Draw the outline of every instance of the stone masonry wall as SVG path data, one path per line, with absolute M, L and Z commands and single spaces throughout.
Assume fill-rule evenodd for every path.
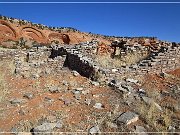
M 16 73 L 20 74 L 26 77 L 32 77 L 36 78 L 44 75 L 52 73 L 56 73 L 60 70 L 65 66 L 80 73 L 81 75 L 94 80 L 102 80 L 108 83 L 112 80 L 118 80 L 122 76 L 126 76 L 130 75 L 135 76 L 139 76 L 143 75 L 147 73 L 155 73 L 164 72 L 175 69 L 175 68 L 180 67 L 180 46 L 173 47 L 171 43 L 168 43 L 168 48 L 163 52 L 153 52 L 145 59 L 133 65 L 129 66 L 123 66 L 119 68 L 115 68 L 108 69 L 101 67 L 98 63 L 94 61 L 97 49 L 97 43 L 95 42 L 86 43 L 82 43 L 75 46 L 67 45 L 52 45 L 51 48 L 40 48 L 37 50 L 33 49 L 25 52 L 26 53 L 22 54 L 24 58 L 23 61 L 18 54 L 15 58 L 16 68 Z M 147 48 L 138 44 L 134 46 L 128 48 L 128 52 L 139 53 L 147 53 Z M 31 73 L 27 74 L 27 71 Z

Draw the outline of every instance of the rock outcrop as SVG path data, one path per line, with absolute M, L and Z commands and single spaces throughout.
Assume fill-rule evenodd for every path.
M 17 19 L 4 16 L 0 16 L 0 43 L 5 42 L 3 41 L 11 40 L 16 41 L 23 37 L 24 38 L 33 40 L 39 43 L 48 44 L 55 42 L 61 44 L 78 44 L 82 42 L 90 41 L 94 39 L 98 39 L 100 45 L 98 54 L 100 52 L 109 52 L 110 50 L 109 46 L 106 46 L 112 44 L 110 43 L 116 39 L 120 40 L 123 39 L 127 40 L 127 42 L 130 46 L 134 44 L 134 43 L 141 44 L 145 46 L 151 46 L 151 48 L 156 48 L 159 41 L 157 38 L 151 37 L 119 37 L 96 34 L 81 32 L 80 31 L 73 28 L 67 27 L 62 27 L 58 28 L 56 27 L 49 27 L 41 24 L 37 24 L 24 20 Z
M 49 44 L 52 42 L 57 42 L 63 44 L 78 44 L 85 41 L 90 41 L 94 38 L 96 38 L 92 35 L 87 34 L 89 33 L 84 33 L 69 27 L 65 28 L 66 27 L 60 28 L 56 28 L 48 27 L 44 25 L 39 24 L 35 24 L 24 20 L 15 19 L 6 17 L 4 16 L 0 16 L 0 43 L 2 43 L 4 41 L 11 40 L 16 41 L 20 39 L 22 37 L 28 39 L 33 40 L 39 43 L 48 44 Z M 106 42 L 104 43 L 108 44 L 110 43 L 109 40 L 105 39 L 99 38 L 100 40 Z

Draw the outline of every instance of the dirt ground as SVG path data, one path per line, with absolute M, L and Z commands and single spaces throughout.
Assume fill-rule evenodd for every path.
M 14 67 L 12 59 L 1 59 L 0 68 L 0 87 L 1 91 L 0 108 L 0 132 L 30 132 L 32 128 L 39 125 L 44 122 L 54 122 L 60 121 L 63 123 L 61 128 L 55 130 L 55 132 L 87 132 L 89 128 L 95 125 L 101 125 L 101 132 L 108 132 L 131 131 L 134 125 L 146 125 L 146 123 L 140 120 L 124 129 L 117 128 L 110 125 L 121 113 L 130 110 L 136 110 L 137 105 L 133 107 L 126 104 L 125 105 L 122 95 L 116 92 L 109 87 L 98 86 L 94 86 L 89 79 L 86 78 L 79 75 L 75 77 L 69 69 L 65 68 L 57 74 L 52 74 L 35 79 L 25 78 L 18 76 L 14 74 Z M 180 100 L 179 97 L 179 93 L 173 93 L 173 88 L 176 86 L 180 86 L 180 68 L 170 72 L 166 75 L 162 76 L 158 74 L 154 75 L 148 75 L 141 79 L 142 86 L 139 87 L 146 89 L 148 94 L 153 97 L 152 93 L 153 94 L 157 94 L 156 102 L 158 99 L 158 94 L 164 95 L 158 103 L 163 107 L 167 107 L 172 112 L 174 106 L 179 104 Z M 175 122 L 177 126 L 180 121 L 180 115 L 179 111 L 173 111 L 173 117 L 172 122 Z M 49 87 L 53 86 L 57 86 L 60 91 L 53 93 L 49 91 Z M 72 91 L 76 90 L 81 91 L 80 98 L 76 98 Z M 95 103 L 102 103 L 102 108 L 98 109 L 94 107 Z M 24 96 L 28 93 L 33 94 L 33 98 L 28 98 Z M 21 99 L 20 103 L 12 103 L 13 99 Z M 91 103 L 84 102 L 90 99 Z

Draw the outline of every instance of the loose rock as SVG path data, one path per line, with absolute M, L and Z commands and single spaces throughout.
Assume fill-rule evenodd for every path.
M 72 103 L 70 99 L 59 98 L 59 100 L 63 101 L 66 106 L 67 104 L 67 106 L 71 104 Z
M 35 96 L 31 93 L 25 93 L 24 96 L 26 98 L 31 99 Z
M 76 71 L 72 71 L 72 72 L 75 77 L 79 76 L 79 73 Z
M 121 114 L 119 118 L 117 120 L 118 124 L 124 123 L 124 124 L 128 125 L 132 123 L 137 121 L 139 118 L 139 117 L 136 113 L 132 112 L 126 112 L 122 114 Z
M 37 132 L 41 132 L 43 135 L 43 132 L 50 132 L 55 128 L 57 124 L 55 123 L 43 123 L 42 125 L 38 126 L 33 129 L 33 133 L 36 135 L 40 133 Z
M 89 131 L 90 134 L 96 134 L 100 133 L 100 131 L 99 126 L 94 126 L 90 128 Z
M 100 84 L 98 82 L 92 81 L 91 84 L 95 86 L 99 86 Z
M 127 78 L 126 80 L 127 82 L 136 83 L 134 84 L 138 83 L 138 80 L 133 79 L 129 78 Z
M 25 102 L 25 100 L 24 99 L 20 99 L 16 98 L 17 99 L 13 99 L 9 102 L 12 104 L 20 104 Z
M 49 97 L 45 97 L 44 100 L 50 102 L 50 103 L 55 101 L 53 100 L 55 99 L 53 99 Z
M 85 99 L 85 101 L 84 101 L 87 106 L 88 104 L 88 107 L 91 103 L 91 99 Z
M 56 124 L 56 128 L 62 128 L 63 126 L 63 125 L 62 121 L 59 120 Z
M 52 93 L 56 93 L 60 91 L 59 87 L 57 86 L 51 86 L 50 88 L 49 86 L 49 91 Z
M 97 109 L 102 109 L 104 106 L 100 103 L 95 103 L 95 105 L 93 107 Z

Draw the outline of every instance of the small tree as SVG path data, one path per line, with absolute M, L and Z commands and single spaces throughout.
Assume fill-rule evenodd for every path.
M 28 40 L 26 40 L 22 37 L 21 37 L 18 42 L 18 46 L 22 47 L 21 48 L 25 47 L 25 45 L 27 41 Z
M 0 13 L 0 19 L 3 19 L 3 17 Z

